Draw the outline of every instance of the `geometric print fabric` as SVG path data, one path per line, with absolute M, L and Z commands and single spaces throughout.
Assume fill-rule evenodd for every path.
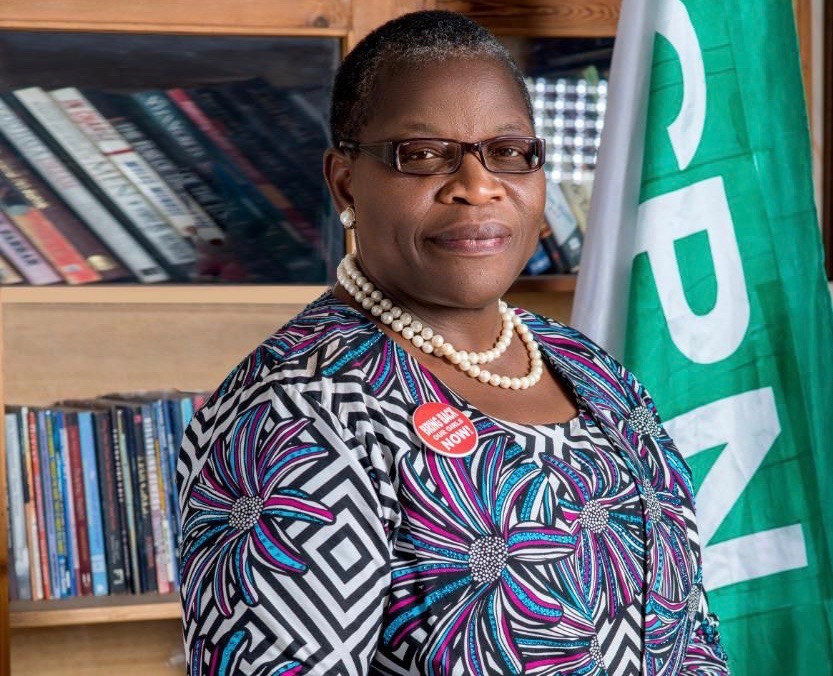
M 644 669 L 657 676 L 674 673 L 689 659 L 704 674 L 727 674 L 715 623 L 700 592 L 696 537 L 686 475 L 665 438 L 649 435 L 651 421 L 639 412 L 640 431 L 628 426 L 628 412 L 651 404 L 623 372 L 615 372 L 622 391 L 596 395 L 596 376 L 571 367 L 566 348 L 588 350 L 581 362 L 609 369 L 604 353 L 575 339 L 569 330 L 525 316 L 549 363 L 576 392 L 582 416 L 565 427 L 520 428 L 489 418 L 455 395 L 361 315 L 326 294 L 242 361 L 197 415 L 184 437 L 178 468 L 183 527 L 181 558 L 185 634 L 190 674 L 362 674 L 462 676 L 518 673 L 548 676 L 565 673 L 631 675 Z M 478 450 L 466 458 L 444 458 L 423 449 L 409 424 L 414 408 L 425 401 L 444 401 L 466 412 L 478 431 Z M 677 553 L 686 554 L 672 569 L 655 567 Z M 621 398 L 626 408 L 604 409 L 598 403 Z M 661 615 L 643 613 L 649 599 Z

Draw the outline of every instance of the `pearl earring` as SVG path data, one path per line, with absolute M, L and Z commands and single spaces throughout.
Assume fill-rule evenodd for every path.
M 345 230 L 350 230 L 355 228 L 356 218 L 355 210 L 351 205 L 342 210 L 339 215 L 339 218 Z

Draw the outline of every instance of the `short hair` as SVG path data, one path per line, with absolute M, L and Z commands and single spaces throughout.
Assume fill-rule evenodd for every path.
M 492 33 L 464 15 L 447 11 L 429 10 L 405 14 L 382 25 L 363 38 L 343 61 L 336 74 L 333 87 L 330 116 L 331 140 L 336 147 L 342 140 L 355 139 L 370 119 L 373 100 L 383 70 L 392 67 L 404 67 L 431 64 L 454 58 L 491 59 L 505 66 L 517 84 L 531 121 L 533 121 L 533 111 L 529 93 L 522 73 L 508 51 Z

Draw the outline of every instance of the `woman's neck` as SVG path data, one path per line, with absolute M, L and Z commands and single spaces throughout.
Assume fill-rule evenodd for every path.
M 412 299 L 402 300 L 393 295 L 388 295 L 385 290 L 379 289 L 384 297 L 419 321 L 459 349 L 476 352 L 490 349 L 494 344 L 502 328 L 502 322 L 498 307 L 498 298 L 485 307 L 473 308 L 448 307 L 424 304 Z M 375 323 L 382 325 L 379 318 L 372 316 L 369 311 L 362 306 L 338 283 L 333 290 L 334 296 L 343 302 L 358 310 Z

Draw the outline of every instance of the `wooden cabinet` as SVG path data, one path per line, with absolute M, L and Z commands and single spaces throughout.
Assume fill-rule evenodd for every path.
M 112 391 L 170 388 L 212 390 L 242 356 L 318 294 L 325 287 L 193 286 L 121 286 L 77 288 L 0 288 L 0 345 L 2 349 L 0 403 L 47 404 L 60 399 L 93 396 Z M 0 8 L 0 31 L 42 31 L 44 41 L 56 32 L 147 34 L 180 36 L 295 36 L 338 40 L 343 54 L 371 29 L 395 15 L 415 9 L 438 8 L 465 12 L 502 36 L 579 37 L 613 36 L 618 16 L 619 0 L 517 0 L 502 3 L 459 0 L 201 0 L 197 3 L 187 0 L 48 0 L 5 0 Z M 185 666 L 179 622 L 179 604 L 177 596 L 122 596 L 41 602 L 8 602 L 8 561 L 5 546 L 0 546 L 0 675 L 103 674 L 182 674 Z M 570 277 L 555 277 L 520 281 L 511 300 L 562 319 L 568 318 L 574 282 Z M 5 491 L 0 491 L 0 544 L 7 541 Z M 5 486 L 5 462 L 0 462 L 0 486 Z
M 45 405 L 63 398 L 93 396 L 106 392 L 167 388 L 210 391 L 253 346 L 323 291 L 324 287 L 195 285 L 25 288 L 0 288 L 0 337 L 2 346 L 1 403 Z M 188 36 L 240 36 L 329 38 L 338 41 L 343 54 L 375 26 L 407 10 L 436 7 L 465 11 L 502 35 L 579 36 L 611 35 L 615 26 L 618 1 L 543 0 L 536 4 L 516 3 L 436 2 L 377 0 L 243 0 L 239 2 L 166 0 L 127 1 L 59 0 L 39 3 L 9 0 L 0 9 L 0 32 L 25 31 L 46 42 L 57 33 L 168 35 L 173 40 L 187 40 Z M 29 674 L 181 674 L 184 666 L 177 596 L 121 596 L 33 602 L 8 602 L 8 561 L 5 547 L 0 547 L 0 673 Z M 567 276 L 520 282 L 512 299 L 562 318 L 567 318 L 574 281 Z M 0 542 L 7 541 L 4 498 L 0 502 Z M 17 79 L 5 86 L 22 86 Z M 2 486 L 5 463 L 0 463 Z

